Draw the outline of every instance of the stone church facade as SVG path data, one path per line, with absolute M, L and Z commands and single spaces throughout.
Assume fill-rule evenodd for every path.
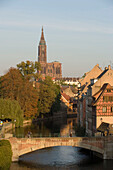
M 45 38 L 44 39 L 43 26 L 42 29 L 41 36 L 38 48 L 38 61 L 41 65 L 42 68 L 41 73 L 43 77 L 48 76 L 52 77 L 53 78 L 62 78 L 62 64 L 60 62 L 56 62 L 55 60 L 55 62 L 47 63 L 47 48 Z

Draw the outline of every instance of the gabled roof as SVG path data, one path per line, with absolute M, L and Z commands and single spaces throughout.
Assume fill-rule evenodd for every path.
M 95 78 L 98 76 L 102 73 L 102 69 L 98 66 L 100 65 L 98 64 L 94 66 L 92 70 L 88 72 L 84 78 L 80 80 L 81 86 L 91 81 L 89 80 Z
M 104 93 L 105 89 L 113 89 L 111 85 L 109 83 L 105 83 L 99 91 L 92 96 L 95 98 L 95 102 L 94 100 L 91 105 L 95 106 L 97 102 L 100 98 L 103 93 Z
M 97 78 L 97 76 L 98 76 L 102 73 L 102 69 L 100 68 L 98 64 L 94 66 L 92 70 L 88 72 L 84 78 L 80 81 L 82 89 L 81 87 L 82 92 L 81 90 L 80 95 L 81 98 L 82 94 L 86 94 L 87 93 L 87 89 L 90 84 L 90 80 L 93 79 Z
M 74 96 L 77 92 L 77 90 L 72 86 L 66 85 L 68 86 L 63 86 L 61 87 L 61 91 L 65 93 L 71 97 L 75 97 Z

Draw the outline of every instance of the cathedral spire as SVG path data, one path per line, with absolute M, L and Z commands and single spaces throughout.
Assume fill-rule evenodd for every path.
M 38 61 L 41 63 L 46 63 L 47 62 L 47 58 L 46 54 L 47 56 L 46 51 L 46 42 L 44 38 L 43 28 L 42 26 L 41 35 L 41 36 L 38 48 Z
M 43 25 L 42 27 L 42 31 L 41 36 L 41 40 L 44 40 L 44 36 L 43 29 Z

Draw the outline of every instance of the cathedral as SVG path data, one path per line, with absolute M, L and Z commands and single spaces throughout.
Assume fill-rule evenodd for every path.
M 43 77 L 48 76 L 52 77 L 53 79 L 56 78 L 62 78 L 62 64 L 56 61 L 49 63 L 47 63 L 47 48 L 45 38 L 44 39 L 43 26 L 42 29 L 41 36 L 38 48 L 38 61 L 41 65 L 42 68 L 41 73 Z

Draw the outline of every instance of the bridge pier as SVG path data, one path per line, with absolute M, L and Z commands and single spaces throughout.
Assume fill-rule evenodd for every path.
M 103 159 L 113 159 L 113 138 L 111 137 L 112 138 L 107 137 L 109 138 L 105 138 L 104 144 L 104 148 Z

